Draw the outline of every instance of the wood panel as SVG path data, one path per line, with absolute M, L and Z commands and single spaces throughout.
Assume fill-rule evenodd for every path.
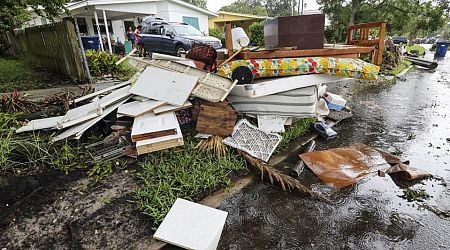
M 197 122 L 196 130 L 201 133 L 223 136 L 227 136 L 231 134 L 237 120 L 237 115 L 235 111 L 228 107 L 215 107 L 203 105 L 200 108 L 200 110 Z
M 16 34 L 9 33 L 9 39 L 14 45 L 14 52 L 16 56 L 22 55 L 28 57 L 35 63 L 50 71 L 68 76 L 81 81 L 87 80 L 87 75 L 83 67 L 82 60 L 81 50 L 78 44 L 73 18 L 66 18 L 59 22 L 44 25 L 26 28 L 24 31 L 20 31 Z
M 348 55 L 363 54 L 372 53 L 375 47 L 346 47 L 344 48 L 328 48 L 322 49 L 300 50 L 270 50 L 251 52 L 242 52 L 235 58 L 242 59 L 267 59 L 282 58 L 305 57 L 311 57 L 315 56 L 328 57 L 337 57 L 335 56 L 345 57 Z

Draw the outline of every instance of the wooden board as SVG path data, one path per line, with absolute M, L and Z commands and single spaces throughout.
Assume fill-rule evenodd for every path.
M 185 109 L 192 107 L 192 103 L 190 101 L 186 101 L 183 105 L 184 106 L 178 106 L 167 104 L 161 105 L 161 106 L 154 109 L 153 112 L 158 115 L 161 114 L 169 112 L 172 112 L 180 110 Z
M 230 108 L 213 107 L 205 105 L 200 106 L 200 110 L 197 122 L 196 131 L 202 133 L 223 136 L 227 136 L 231 134 L 236 123 L 237 119 L 237 115 L 235 111 Z
M 354 58 L 354 55 L 371 53 L 374 49 L 374 47 L 347 47 L 337 48 L 311 49 L 312 50 L 268 50 L 251 52 L 245 51 L 236 56 L 236 59 L 266 59 L 281 58 L 304 57 L 312 57 L 316 56 L 325 57 L 347 57 Z
M 152 139 L 165 136 L 178 134 L 176 129 L 170 129 L 161 131 L 147 133 L 136 135 L 134 135 L 131 137 L 133 142 L 145 140 Z
M 172 138 L 174 139 L 169 139 L 165 141 L 157 142 L 152 144 L 148 144 L 142 145 L 139 143 L 137 143 L 136 147 L 138 155 L 146 154 L 149 153 L 166 149 L 170 148 L 184 145 L 184 143 L 183 138 Z

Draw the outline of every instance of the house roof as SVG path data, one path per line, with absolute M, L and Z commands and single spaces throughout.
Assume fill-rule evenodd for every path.
M 213 17 L 217 16 L 217 14 L 208 10 L 199 7 L 180 0 L 88 0 L 83 0 L 81 1 L 68 3 L 66 6 L 70 11 L 81 8 L 88 7 L 86 6 L 105 5 L 131 3 L 153 2 L 165 1 L 172 2 L 179 5 L 183 6 Z
M 258 19 L 266 19 L 270 17 L 267 16 L 263 16 L 247 14 L 236 13 L 232 12 L 222 11 L 218 11 L 218 14 L 230 15 L 242 17 Z

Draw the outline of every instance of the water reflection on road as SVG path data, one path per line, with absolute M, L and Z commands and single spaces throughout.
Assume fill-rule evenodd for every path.
M 415 190 L 422 189 L 432 197 L 423 202 L 409 201 L 401 197 L 404 190 L 395 184 L 389 176 L 368 178 L 351 187 L 340 190 L 333 190 L 324 185 L 311 172 L 301 176 L 310 183 L 312 188 L 331 197 L 335 204 L 329 205 L 294 192 L 286 193 L 275 187 L 258 182 L 225 201 L 219 208 L 229 212 L 227 221 L 220 244 L 221 249 L 295 249 L 356 248 L 361 249 L 408 248 L 423 249 L 450 248 L 450 185 L 450 105 L 450 57 L 442 61 L 435 72 L 415 69 L 394 85 L 381 87 L 358 92 L 351 100 L 355 116 L 336 128 L 340 138 L 329 143 L 319 142 L 318 149 L 332 148 L 357 143 L 363 143 L 392 152 L 400 153 L 402 158 L 411 160 L 411 166 L 430 171 L 436 178 L 423 181 L 411 188 Z

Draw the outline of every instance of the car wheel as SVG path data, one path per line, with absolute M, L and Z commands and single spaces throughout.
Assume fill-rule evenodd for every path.
M 177 45 L 175 51 L 177 57 L 181 57 L 181 54 L 186 52 L 186 51 L 182 45 Z

